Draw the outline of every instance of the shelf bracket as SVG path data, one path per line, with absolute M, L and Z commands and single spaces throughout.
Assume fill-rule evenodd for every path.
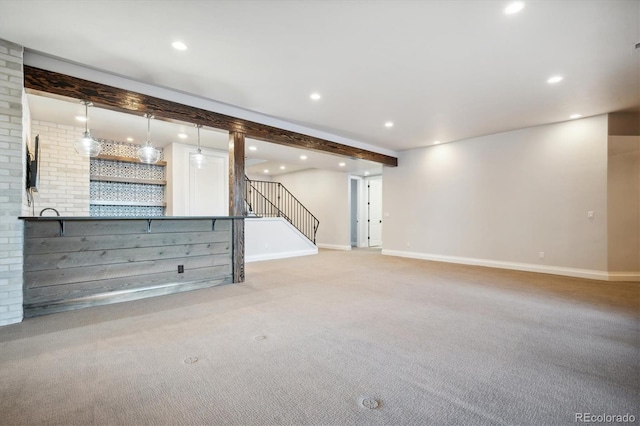
M 216 219 L 212 219 L 212 231 L 215 231 L 215 227 Z
M 59 220 L 60 230 L 60 236 L 64 236 L 65 234 L 65 229 L 64 220 Z
M 147 228 L 146 232 L 149 233 L 151 233 L 151 225 L 152 219 L 147 219 Z

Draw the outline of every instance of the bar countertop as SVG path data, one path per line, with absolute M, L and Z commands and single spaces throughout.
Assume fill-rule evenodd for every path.
M 67 221 L 89 221 L 112 220 L 205 220 L 244 219 L 248 216 L 107 216 L 109 217 L 103 216 L 21 216 L 17 219 L 29 221 L 58 221 L 62 220 Z

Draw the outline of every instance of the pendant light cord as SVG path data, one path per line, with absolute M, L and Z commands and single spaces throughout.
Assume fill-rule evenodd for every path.
M 203 126 L 199 124 L 196 125 L 197 129 L 198 147 L 198 152 L 200 155 L 201 151 L 200 136 L 200 128 Z
M 147 139 L 146 144 L 147 146 L 151 146 L 150 133 L 150 127 L 151 115 L 147 114 L 148 123 L 147 134 Z
M 89 102 L 87 101 L 84 102 L 85 106 L 85 134 L 89 133 L 88 132 L 88 108 Z

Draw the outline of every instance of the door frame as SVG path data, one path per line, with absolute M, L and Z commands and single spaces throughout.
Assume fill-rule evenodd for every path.
M 366 187 L 364 178 L 356 175 L 349 175 L 349 189 L 348 193 L 349 213 L 349 240 L 351 245 L 351 236 L 352 228 L 351 230 L 352 209 L 351 200 L 352 202 L 351 185 L 351 181 L 357 181 L 357 248 L 368 247 L 367 232 L 367 199 L 365 192 Z

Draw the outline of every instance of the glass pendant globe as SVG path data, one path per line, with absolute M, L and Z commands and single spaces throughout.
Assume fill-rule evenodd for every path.
M 138 150 L 138 156 L 141 162 L 149 164 L 154 164 L 158 162 L 160 158 L 160 151 L 152 146 L 148 144 Z
M 195 168 L 200 169 L 206 167 L 207 162 L 206 157 L 202 154 L 200 149 L 199 149 L 197 154 L 192 154 L 191 157 L 191 163 Z
M 79 140 L 74 143 L 74 147 L 77 153 L 82 156 L 89 157 L 94 157 L 100 154 L 101 148 L 101 143 L 92 138 L 89 132 L 85 130 L 83 137 Z

